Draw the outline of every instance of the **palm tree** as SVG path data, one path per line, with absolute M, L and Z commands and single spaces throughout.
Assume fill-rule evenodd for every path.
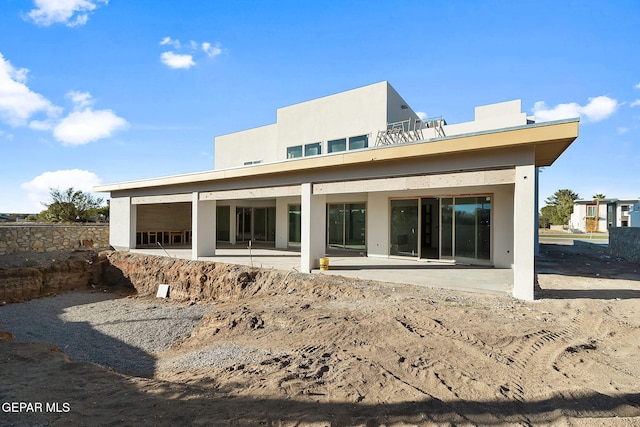
M 593 198 L 596 203 L 596 208 L 595 231 L 599 233 L 599 217 L 600 219 L 599 212 L 599 206 L 601 201 L 605 199 L 606 196 L 600 193 L 597 194 L 593 196 Z

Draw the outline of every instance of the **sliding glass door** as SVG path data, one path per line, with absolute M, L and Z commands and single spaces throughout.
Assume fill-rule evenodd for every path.
M 364 203 L 356 204 L 329 204 L 327 210 L 327 219 L 328 223 L 327 232 L 327 244 L 328 248 L 334 248 L 356 250 L 366 250 L 366 207 Z
M 484 263 L 491 260 L 491 196 L 474 196 L 467 197 L 419 198 L 413 199 L 391 200 L 390 205 L 390 255 L 396 255 L 435 259 L 451 259 Z

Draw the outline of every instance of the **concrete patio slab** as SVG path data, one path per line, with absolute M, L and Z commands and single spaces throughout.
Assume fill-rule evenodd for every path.
M 329 269 L 324 271 L 313 270 L 311 274 L 324 274 L 364 280 L 407 284 L 480 293 L 511 296 L 513 287 L 513 270 L 455 264 L 451 262 L 444 262 L 402 258 L 370 257 L 340 253 L 329 256 Z M 200 257 L 199 260 L 287 271 L 291 270 L 300 271 L 300 253 L 294 250 L 285 250 L 261 247 L 249 248 L 243 245 L 217 248 L 214 257 Z M 129 252 L 185 259 L 191 259 L 191 248 L 165 248 L 133 249 Z

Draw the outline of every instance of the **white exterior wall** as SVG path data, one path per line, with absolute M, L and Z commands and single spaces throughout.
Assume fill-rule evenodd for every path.
M 280 159 L 286 158 L 286 147 L 309 144 L 319 142 L 323 142 L 322 153 L 327 154 L 327 146 L 326 141 L 367 134 L 371 145 L 371 135 L 375 135 L 378 129 L 386 128 L 386 112 L 387 82 L 377 84 L 309 101 L 278 109 L 277 115 L 278 131 L 278 137 L 277 154 Z
M 277 109 L 277 123 L 217 137 L 215 141 L 215 169 L 222 169 L 240 166 L 249 161 L 260 161 L 264 163 L 286 159 L 287 147 L 303 145 L 321 142 L 323 155 L 328 152 L 327 141 L 364 135 L 368 135 L 370 147 L 375 145 L 377 131 L 386 129 L 387 123 L 417 118 L 416 114 L 386 81 Z
M 215 138 L 214 149 L 215 154 L 214 159 L 215 165 L 215 169 L 223 169 L 233 167 L 242 166 L 245 162 L 254 161 L 260 161 L 264 163 L 275 161 L 281 159 L 278 155 L 277 143 L 278 139 L 277 126 L 274 124 L 259 127 L 226 135 L 219 136 Z
M 527 117 L 525 113 L 521 112 L 521 100 L 510 101 L 475 107 L 475 112 L 474 121 L 448 125 L 444 126 L 443 129 L 446 136 L 458 135 L 468 133 L 478 132 L 525 125 L 527 124 Z

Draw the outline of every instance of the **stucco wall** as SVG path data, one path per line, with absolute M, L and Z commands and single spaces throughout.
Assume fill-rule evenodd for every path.
M 632 262 L 640 262 L 640 228 L 630 227 L 616 227 L 609 229 L 609 246 L 610 254 L 614 257 L 620 257 Z
M 89 247 L 102 248 L 109 248 L 109 224 L 63 225 L 44 224 L 38 225 L 27 224 L 23 225 L 0 225 L 0 255 L 5 255 L 17 253 L 44 252 L 50 252 L 58 250 L 64 250 L 75 249 L 83 246 L 83 240 Z

